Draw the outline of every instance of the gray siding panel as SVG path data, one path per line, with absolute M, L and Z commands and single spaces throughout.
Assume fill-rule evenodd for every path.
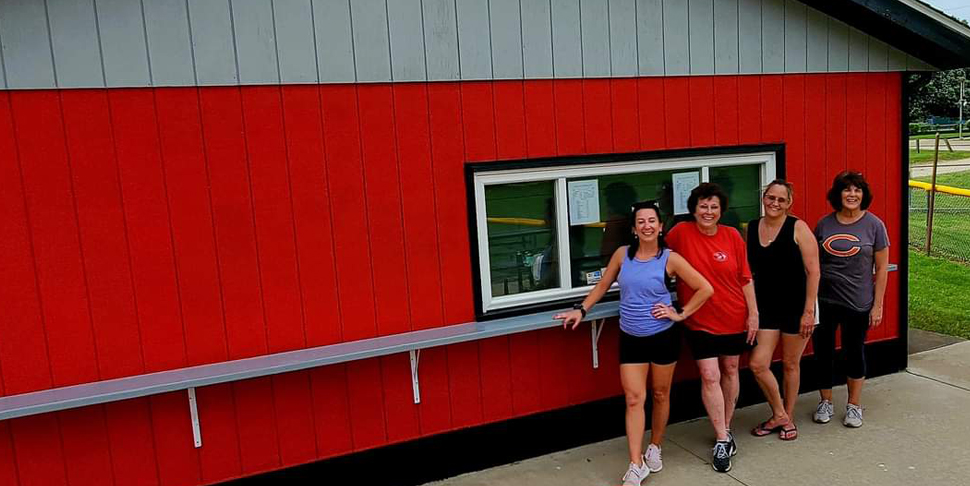
M 730 74 L 739 72 L 739 20 L 738 16 L 739 8 L 738 0 L 716 0 L 714 4 L 714 44 L 715 72 L 719 74 Z
M 581 77 L 583 73 L 583 68 L 580 9 L 579 0 L 551 0 L 554 72 L 554 76 L 558 78 L 565 77 Z
M 427 75 L 422 17 L 421 0 L 392 0 L 387 3 L 387 11 L 389 26 L 390 50 L 392 76 L 395 81 L 423 81 L 427 79 Z
M 828 71 L 848 71 L 848 54 L 849 50 L 848 45 L 849 40 L 848 27 L 846 24 L 829 17 L 828 61 L 829 61 Z
M 891 71 L 905 71 L 907 68 L 907 54 L 889 45 L 888 50 L 888 69 Z
M 739 72 L 744 73 L 761 73 L 763 64 L 762 39 L 762 0 L 739 0 L 738 7 L 739 53 Z
M 284 0 L 273 2 L 278 60 L 281 82 L 286 83 L 318 83 L 318 73 L 316 49 L 314 38 L 313 18 L 311 5 L 309 0 Z
M 762 37 L 763 71 L 767 73 L 780 73 L 785 71 L 785 5 L 784 0 L 762 0 Z
M 454 0 L 423 0 L 424 18 L 424 29 L 428 80 L 456 80 L 460 78 L 456 8 Z
M 354 54 L 354 47 L 351 23 L 350 0 L 312 0 L 312 4 L 319 72 L 318 76 L 321 82 L 347 83 L 356 81 L 356 72 Z
M 664 54 L 666 50 L 664 37 L 663 10 L 663 0 L 636 0 L 638 62 L 640 75 L 661 75 L 665 73 Z
M 487 1 L 475 0 L 457 0 L 458 34 L 458 42 L 460 61 L 461 78 L 465 80 L 488 79 L 492 78 L 491 42 L 489 28 L 489 7 Z
M 664 63 L 666 75 L 689 75 L 691 65 L 689 43 L 688 3 L 682 0 L 663 0 L 663 9 Z
M 241 84 L 259 84 L 280 83 L 280 78 L 275 30 L 272 0 L 231 0 L 231 10 L 234 29 L 236 50 L 238 61 L 239 80 Z
M 554 73 L 553 66 L 551 11 L 549 0 L 525 0 L 520 2 L 522 23 L 521 30 L 523 49 L 523 66 L 525 78 L 552 78 Z
M 103 87 L 104 81 L 98 37 L 97 23 L 93 0 L 48 0 L 48 14 L 58 86 L 68 88 Z
M 689 0 L 689 16 L 688 23 L 690 67 L 691 74 L 714 74 L 714 15 L 713 0 Z
M 3 33 L 3 58 L 7 76 L 7 82 L 10 88 L 51 88 L 55 87 L 54 74 L 54 64 L 51 54 L 50 38 L 47 33 L 47 18 L 43 3 L 35 0 L 0 0 L 0 29 Z
M 870 36 L 868 47 L 868 71 L 887 71 L 888 53 L 888 46 L 883 42 Z
M 610 38 L 609 25 L 610 24 L 608 3 L 603 0 L 581 0 L 580 4 L 581 18 L 581 27 L 583 67 L 583 74 L 587 77 L 608 77 L 611 73 Z
M 489 0 L 491 38 L 492 42 L 492 67 L 495 79 L 521 79 L 524 75 L 523 67 L 522 24 L 520 16 L 519 0 Z
M 856 29 L 849 27 L 849 71 L 868 71 L 868 36 Z
M 33 0 L 0 0 L 0 31 L 2 31 L 3 53 L 8 84 L 10 88 L 50 88 L 56 85 L 44 3 Z
M 610 37 L 609 44 L 612 75 L 620 77 L 636 76 L 638 72 L 636 7 L 635 0 L 610 0 L 609 8 L 610 23 L 609 27 Z
M 217 85 L 238 84 L 238 73 L 235 57 L 232 30 L 232 22 L 228 0 L 208 0 L 203 2 L 195 1 L 188 2 L 194 56 L 198 81 L 200 85 Z
M 150 65 L 154 86 L 165 86 L 194 85 L 196 80 L 189 23 L 185 0 L 148 0 L 143 3 Z
M 785 7 L 785 72 L 805 72 L 807 68 L 807 21 L 805 5 L 793 0 L 787 0 Z
M 128 0 L 98 0 L 97 5 L 98 22 L 100 27 L 100 44 L 102 52 L 105 82 L 108 87 L 133 86 L 145 86 L 151 84 L 148 60 L 148 55 L 141 3 Z
M 828 70 L 828 23 L 826 15 L 812 8 L 807 8 L 807 70 L 810 72 L 824 72 Z
M 907 59 L 907 70 L 912 71 L 934 71 L 938 70 L 938 69 L 927 63 L 919 59 L 909 55 L 906 55 Z
M 391 80 L 390 53 L 386 4 L 385 0 L 351 0 L 351 20 L 353 36 L 353 45 L 357 80 L 361 82 L 386 82 Z

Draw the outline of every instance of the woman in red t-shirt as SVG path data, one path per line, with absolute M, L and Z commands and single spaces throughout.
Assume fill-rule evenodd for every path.
M 738 369 L 739 357 L 746 345 L 752 343 L 758 330 L 758 315 L 752 278 L 747 259 L 745 243 L 735 228 L 718 224 L 722 213 L 728 206 L 728 198 L 716 183 L 703 183 L 693 190 L 688 199 L 688 208 L 695 221 L 678 224 L 669 232 L 667 240 L 671 248 L 683 256 L 714 287 L 714 293 L 704 306 L 685 321 L 687 342 L 699 369 L 702 383 L 702 399 L 716 435 L 716 441 L 713 451 L 712 467 L 719 472 L 728 472 L 731 467 L 730 457 L 738 452 L 730 427 L 739 391 Z M 693 289 L 678 281 L 677 290 L 678 300 L 685 303 L 693 294 Z

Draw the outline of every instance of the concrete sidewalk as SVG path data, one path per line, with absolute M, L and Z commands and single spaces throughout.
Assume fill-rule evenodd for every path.
M 846 397 L 845 386 L 835 390 L 836 416 L 830 424 L 814 424 L 810 417 L 817 402 L 817 393 L 805 393 L 799 399 L 796 410 L 800 438 L 791 442 L 780 441 L 776 435 L 761 438 L 752 437 L 747 431 L 769 416 L 767 405 L 761 404 L 738 410 L 733 423 L 740 451 L 733 461 L 733 469 L 727 474 L 715 473 L 709 464 L 713 433 L 706 418 L 671 425 L 668 429 L 663 452 L 664 470 L 647 478 L 643 485 L 687 485 L 694 484 L 767 486 L 772 485 L 953 485 L 970 484 L 970 412 L 970 340 L 911 355 L 908 371 L 869 380 L 864 393 L 865 425 L 860 429 L 847 429 L 840 424 Z M 628 464 L 624 437 L 432 483 L 437 486 L 518 486 L 617 485 Z

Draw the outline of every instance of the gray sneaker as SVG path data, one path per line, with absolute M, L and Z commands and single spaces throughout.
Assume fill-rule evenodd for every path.
M 830 401 L 826 400 L 821 400 L 818 405 L 816 410 L 813 416 L 813 420 L 817 423 L 824 424 L 829 422 L 834 414 L 834 409 L 833 405 Z
M 641 486 L 642 481 L 650 474 L 650 470 L 645 463 L 639 466 L 631 462 L 627 471 L 622 479 L 622 486 Z
M 652 473 L 656 473 L 661 471 L 663 467 L 662 458 L 662 452 L 660 447 L 652 443 L 648 445 L 647 450 L 644 456 L 644 462 Z
M 843 422 L 844 426 L 852 428 L 860 428 L 863 424 L 863 411 L 861 407 L 850 403 L 846 407 L 846 413 Z

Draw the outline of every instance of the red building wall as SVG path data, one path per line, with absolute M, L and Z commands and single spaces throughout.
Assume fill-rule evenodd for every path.
M 848 168 L 865 171 L 876 197 L 871 209 L 888 224 L 891 262 L 898 262 L 901 242 L 900 189 L 901 85 L 899 73 L 830 74 L 404 84 L 32 91 L 0 91 L 0 382 L 0 393 L 5 395 L 471 321 L 474 317 L 463 164 L 474 161 L 785 142 L 787 175 L 796 187 L 794 213 L 813 223 L 828 210 L 824 194 L 835 172 Z M 590 367 L 588 333 L 547 330 L 422 351 L 420 370 L 422 404 L 413 405 L 406 354 L 197 389 L 203 448 L 193 448 L 186 394 L 179 392 L 0 422 L 0 484 L 134 484 L 191 485 L 213 482 L 619 394 L 615 326 L 608 326 L 601 343 L 600 369 Z M 885 325 L 869 334 L 872 341 L 897 338 L 899 272 L 890 273 Z M 685 362 L 678 375 L 691 376 L 693 366 Z

